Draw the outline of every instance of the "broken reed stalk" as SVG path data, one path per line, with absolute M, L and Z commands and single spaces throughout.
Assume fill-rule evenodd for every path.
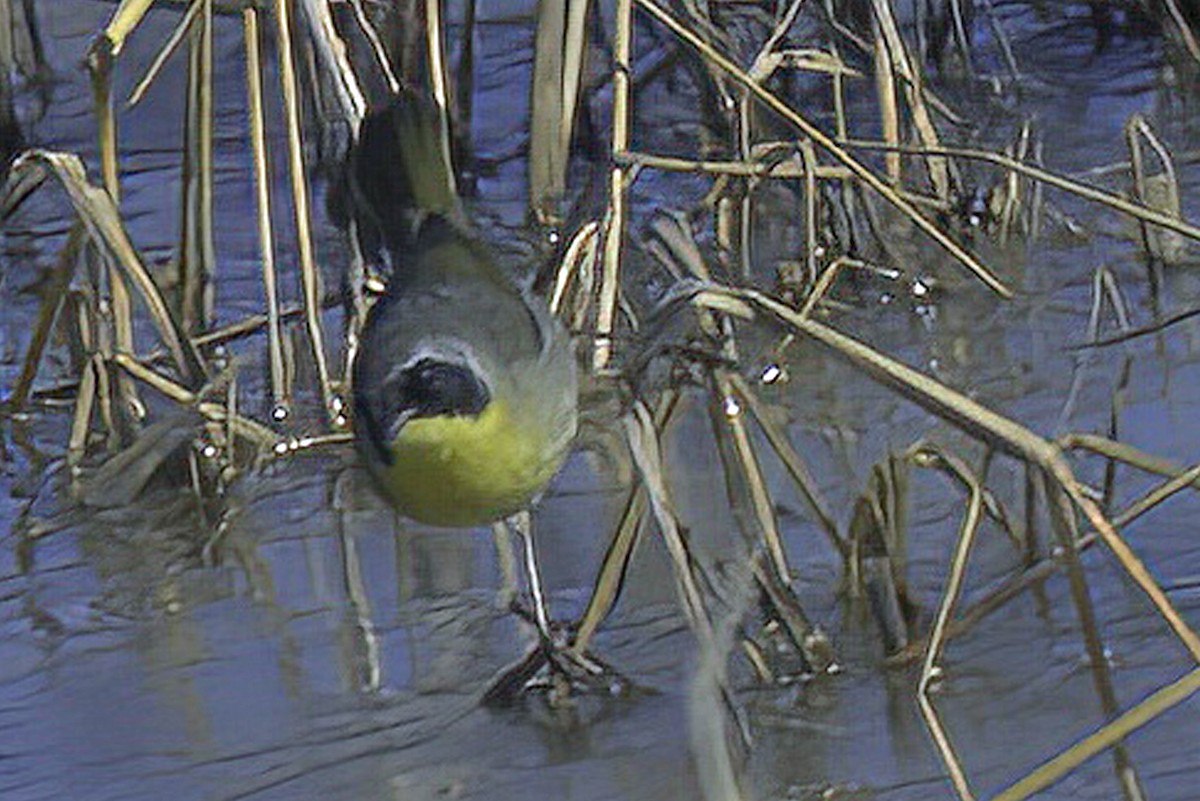
M 211 10 L 211 3 L 206 0 L 192 0 L 181 19 L 154 58 L 143 76 L 136 84 L 125 104 L 129 107 L 139 104 L 146 92 L 159 75 L 169 59 L 176 51 L 199 17 L 200 12 L 207 7 Z
M 290 401 L 290 389 L 287 385 L 283 349 L 274 249 L 270 185 L 271 181 L 266 143 L 258 14 L 256 8 L 248 7 L 242 12 L 246 55 L 247 111 L 250 133 L 256 195 L 259 244 L 262 267 L 263 286 L 267 308 L 266 317 L 273 415 L 285 414 Z
M 1144 206 L 1156 208 L 1174 217 L 1179 217 L 1181 210 L 1180 192 L 1174 162 L 1168 150 L 1157 137 L 1142 115 L 1136 113 L 1128 120 L 1125 130 L 1130 157 L 1134 199 Z M 1144 221 L 1138 221 L 1145 251 L 1150 257 L 1165 262 L 1173 261 L 1178 248 L 1173 248 L 1171 241 Z M 1153 177 L 1160 178 L 1152 184 L 1146 170 L 1143 148 L 1143 141 L 1154 151 L 1161 165 L 1161 172 Z
M 965 771 L 954 749 L 952 741 L 935 708 L 930 690 L 939 676 L 941 656 L 948 638 L 948 629 L 965 583 L 967 564 L 983 514 L 983 489 L 977 478 L 960 460 L 938 449 L 922 446 L 909 454 L 910 461 L 920 466 L 941 469 L 965 487 L 968 494 L 968 502 L 960 525 L 958 540 L 952 559 L 950 569 L 934 621 L 929 633 L 917 688 L 917 697 L 920 709 L 942 760 L 960 798 L 966 801 L 974 799 Z
M 623 586 L 626 572 L 644 520 L 648 500 L 646 486 L 641 482 L 635 482 L 628 495 L 621 515 L 597 575 L 588 605 L 580 619 L 572 643 L 572 650 L 582 655 L 587 649 L 591 639 L 614 606 Z M 668 390 L 658 398 L 653 413 L 653 424 L 657 432 L 665 431 L 678 408 L 680 397 L 677 390 Z

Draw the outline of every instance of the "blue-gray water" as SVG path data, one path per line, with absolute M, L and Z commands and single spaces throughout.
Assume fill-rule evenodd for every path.
M 620 702 L 585 702 L 574 716 L 553 717 L 535 707 L 494 713 L 476 705 L 481 687 L 532 642 L 530 634 L 496 607 L 497 563 L 488 532 L 429 532 L 398 524 L 343 453 L 294 459 L 236 486 L 221 566 L 203 567 L 197 555 L 207 536 L 186 493 L 158 490 L 127 509 L 79 512 L 60 487 L 67 414 L 45 412 L 3 421 L 0 518 L 7 532 L 45 531 L 35 542 L 11 533 L 0 542 L 0 797 L 7 799 L 215 799 L 547 799 L 647 801 L 702 798 L 688 730 L 694 642 L 677 610 L 666 556 L 657 540 L 640 548 L 620 611 L 597 641 L 598 651 L 655 693 Z M 1077 238 L 1052 220 L 1037 243 L 1003 250 L 981 238 L 976 246 L 1018 291 L 1016 301 L 1001 305 L 910 236 L 895 237 L 900 253 L 922 259 L 948 290 L 920 312 L 898 287 L 867 283 L 837 324 L 1048 435 L 1056 434 L 1077 357 L 1065 347 L 1084 338 L 1094 269 L 1105 265 L 1118 277 L 1136 325 L 1151 320 L 1148 284 L 1134 229 L 1102 209 L 1050 192 L 1055 207 L 1089 229 Z M 802 602 L 833 636 L 844 671 L 801 690 L 744 690 L 755 743 L 747 765 L 755 798 L 810 798 L 829 788 L 890 801 L 954 797 L 915 706 L 915 669 L 885 668 L 876 627 L 839 597 L 839 564 L 774 462 L 766 458 Z M 976 791 L 985 796 L 1103 723 L 1065 578 L 1057 576 L 949 646 L 937 703 Z M 1196 147 L 1195 88 L 1171 86 L 1178 72 L 1156 36 L 1126 32 L 1099 49 L 1084 6 L 1009 3 L 998 9 L 1024 74 L 1017 112 L 1035 115 L 1049 168 L 1071 173 L 1124 160 L 1124 122 L 1142 112 L 1180 154 Z M 788 351 L 792 381 L 770 397 L 790 410 L 791 431 L 844 522 L 875 461 L 927 435 L 980 454 L 928 416 L 818 349 L 801 344 Z M 1134 359 L 1121 420 L 1122 437 L 1146 451 L 1187 464 L 1200 454 L 1196 325 L 1187 322 L 1162 335 L 1096 354 L 1064 430 L 1104 433 L 1122 357 Z M 480 183 L 480 202 L 499 222 L 516 223 L 521 213 L 523 122 L 532 30 L 528 7 L 481 3 L 475 131 L 477 148 L 500 165 Z M 218 309 L 223 322 L 260 308 L 239 29 L 232 17 L 218 23 Z M 136 244 L 151 264 L 167 263 L 174 249 L 184 68 L 178 55 L 138 109 L 121 112 L 123 210 Z M 581 455 L 572 460 L 539 511 L 539 543 L 557 614 L 578 615 L 621 501 L 610 477 Z M 1191 668 L 1187 654 L 1121 570 L 1098 549 L 1084 557 L 1123 709 Z M 32 143 L 81 153 L 95 174 L 94 126 L 81 56 L 114 5 L 91 0 L 37 4 L 55 81 L 42 115 L 32 94 L 19 99 Z M 69 222 L 61 195 L 44 189 L 4 229 L 0 243 L 0 384 L 7 390 L 16 376 L 38 302 L 32 287 L 53 262 Z M 695 408 L 670 435 L 666 452 L 678 504 L 697 541 L 719 544 L 736 538 L 705 416 Z M 1126 530 L 1130 541 L 1187 619 L 1200 623 L 1200 564 L 1194 500 L 1183 495 Z M 937 600 L 962 508 L 958 492 L 939 476 L 921 475 L 913 481 L 910 582 L 927 620 Z M 1194 743 L 1199 707 L 1192 699 L 1131 737 L 1128 748 L 1151 799 L 1191 799 L 1200 771 Z M 689 137 L 683 98 L 652 88 L 637 107 L 636 140 L 681 152 Z M 169 6 L 152 12 L 118 61 L 119 98 L 139 77 L 180 12 Z M 995 526 L 985 528 L 968 577 L 967 599 L 1019 563 Z M 1109 757 L 1101 755 L 1039 798 L 1112 798 L 1118 794 Z M 1159 302 L 1168 313 L 1195 304 L 1200 287 L 1187 264 L 1168 269 Z M 696 193 L 697 178 L 639 182 L 639 213 Z M 1012 129 L 1015 119 L 956 84 L 946 90 L 951 101 L 985 113 L 987 134 Z M 993 467 L 993 484 L 1005 501 L 1018 498 L 1022 476 L 1002 460 Z M 318 184 L 319 250 L 336 266 L 344 245 L 322 215 Z M 1184 215 L 1199 218 L 1195 169 L 1181 163 Z M 1117 507 L 1151 483 L 1122 468 Z M 277 237 L 282 268 L 296 268 L 286 221 Z M 255 366 L 263 342 L 249 339 L 237 353 Z M 1099 484 L 1100 463 L 1080 460 L 1080 477 Z M 796 206 L 764 204 L 765 214 L 796 214 Z M 1125 192 L 1128 178 L 1106 177 L 1104 185 Z M 254 366 L 243 383 L 262 388 Z

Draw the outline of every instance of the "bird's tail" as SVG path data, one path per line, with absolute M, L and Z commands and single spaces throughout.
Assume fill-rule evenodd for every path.
M 405 91 L 389 105 L 368 115 L 347 156 L 341 214 L 354 221 L 361 236 L 378 237 L 380 244 L 393 248 L 407 244 L 422 221 L 430 216 L 456 219 L 462 214 L 451 164 L 449 136 L 436 103 L 431 98 L 412 91 Z

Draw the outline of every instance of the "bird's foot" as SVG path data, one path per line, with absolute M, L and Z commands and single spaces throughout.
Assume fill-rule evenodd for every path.
M 482 700 L 484 705 L 496 707 L 511 706 L 525 695 L 533 693 L 543 696 L 551 707 L 569 706 L 576 697 L 585 696 L 627 697 L 638 690 L 632 682 L 606 663 L 576 646 L 571 628 L 554 622 L 546 632 L 539 631 L 539 640 L 521 659 L 501 672 L 485 693 Z

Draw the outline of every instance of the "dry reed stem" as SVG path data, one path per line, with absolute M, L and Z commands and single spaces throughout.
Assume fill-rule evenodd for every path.
M 357 134 L 367 110 L 366 100 L 352 67 L 346 51 L 346 47 L 333 21 L 328 0 L 292 0 L 299 8 L 307 23 L 311 41 L 324 69 L 323 73 L 332 84 L 340 116 L 348 124 L 352 136 Z
M 1065 563 L 1070 590 L 1082 631 L 1094 688 L 1100 700 L 1102 714 L 1109 719 L 1116 717 L 1120 709 L 1106 649 L 1102 641 L 1091 595 L 1080 555 L 1078 526 L 1067 483 L 1043 470 L 1042 476 L 1052 527 L 1060 542 L 1060 550 Z M 1114 745 L 1112 752 L 1115 773 L 1127 801 L 1141 801 L 1145 798 L 1136 771 L 1124 745 L 1119 743 Z
M 843 143 L 848 137 L 848 124 L 846 112 L 845 93 L 845 75 L 836 71 L 832 76 L 831 86 L 835 125 L 835 140 Z M 831 48 L 834 55 L 840 62 L 841 58 L 835 43 Z
M 952 239 L 933 222 L 921 214 L 911 202 L 896 192 L 864 165 L 855 159 L 839 144 L 824 133 L 794 109 L 756 81 L 727 57 L 720 53 L 652 0 L 637 0 L 638 4 L 656 19 L 749 91 L 767 106 L 797 128 L 900 211 L 914 224 L 952 255 L 984 284 L 1002 297 L 1009 298 L 1012 291 L 970 253 Z
M 739 483 L 748 497 L 750 514 L 754 522 L 754 532 L 744 525 L 749 520 L 743 520 L 743 530 L 753 559 L 759 540 L 764 544 L 772 567 L 778 577 L 786 584 L 791 581 L 791 572 L 774 513 L 774 505 L 745 422 L 730 375 L 730 371 L 718 368 L 710 371 L 711 388 L 708 406 L 714 434 L 719 444 L 725 440 L 726 446 L 719 449 L 722 455 L 731 504 L 735 510 L 740 506 L 739 497 L 743 494 L 735 491 Z M 741 482 L 729 483 L 735 472 L 741 477 Z
M 117 451 L 123 446 L 120 424 L 114 410 L 113 397 L 113 374 L 107 367 L 112 356 L 111 343 L 106 342 L 103 330 L 97 329 L 97 339 L 99 343 L 91 357 L 96 367 L 96 402 L 99 408 L 100 418 L 106 433 L 105 445 L 110 454 Z M 93 316 L 94 320 L 99 318 L 98 314 Z
M 529 181 L 529 205 L 532 216 L 544 224 L 557 224 L 562 211 L 558 207 L 566 193 L 570 151 L 586 50 L 586 20 L 589 0 L 543 0 L 538 3 L 532 80 L 530 134 L 528 167 Z
M 1017 173 L 1009 171 L 1006 178 L 1004 202 L 999 217 L 999 240 L 1002 245 L 1007 244 L 1010 235 L 1016 212 L 1020 205 L 1021 182 Z M 1022 125 L 1013 155 L 1015 159 L 1024 162 L 1027 156 L 1031 140 L 1032 128 L 1030 123 L 1027 119 Z
M 657 432 L 652 414 L 641 401 L 635 401 L 630 411 L 621 418 L 641 483 L 645 487 L 653 514 L 675 568 L 675 574 L 684 610 L 692 629 L 696 634 L 702 648 L 714 649 L 716 640 L 712 621 L 694 576 L 694 566 L 665 479 Z
M 740 274 L 745 280 L 751 276 L 753 256 L 752 247 L 753 194 L 758 182 L 751 176 L 745 180 L 740 199 L 740 209 L 735 219 L 738 246 L 736 251 L 740 267 Z M 738 99 L 738 109 L 739 123 L 737 128 L 739 160 L 747 161 L 751 158 L 753 149 L 753 107 L 751 99 L 744 95 Z
M 549 305 L 551 312 L 564 320 L 571 331 L 581 330 L 594 291 L 595 267 L 600 245 L 600 223 L 593 220 L 583 225 L 574 235 L 557 267 L 553 287 L 550 294 Z M 574 303 L 568 302 L 573 297 Z
M 810 469 L 792 445 L 787 434 L 776 422 L 745 378 L 736 372 L 729 372 L 729 377 L 732 387 L 741 401 L 746 405 L 815 517 L 818 523 L 839 555 L 845 560 L 850 557 L 850 548 L 838 531 L 837 525 Z
M 153 4 L 155 0 L 122 0 L 103 32 L 103 36 L 111 43 L 111 55 L 116 56 L 122 48 L 128 36 L 140 22 L 146 13 Z
M 182 406 L 192 406 L 198 401 L 198 395 L 165 376 L 144 365 L 131 355 L 123 353 L 114 354 L 113 362 L 131 376 L 141 381 L 174 402 Z
M 920 71 L 914 68 L 892 10 L 892 3 L 888 0 L 872 0 L 884 47 L 883 58 L 889 60 L 892 65 L 889 72 L 893 80 L 899 75 L 899 83 L 904 89 L 912 124 L 924 145 L 934 147 L 940 144 L 934 123 L 925 104 L 924 91 Z M 950 174 L 949 165 L 945 158 L 929 157 L 925 159 L 925 169 L 929 171 L 929 180 L 938 198 L 950 200 Z M 894 97 L 896 89 L 894 85 L 889 94 Z
M 1107 268 L 1101 267 L 1094 271 L 1092 285 L 1092 301 L 1086 336 L 1089 341 L 1094 341 L 1098 335 L 1102 310 L 1106 297 L 1113 309 L 1119 325 L 1122 331 L 1128 330 L 1129 322 L 1124 302 L 1120 295 L 1115 278 Z M 1060 429 L 1065 427 L 1074 411 L 1075 405 L 1084 385 L 1086 371 L 1092 361 L 1093 353 L 1089 350 L 1076 352 L 1071 383 L 1057 421 L 1056 428 Z
M 457 193 L 457 182 L 456 171 L 451 161 L 452 149 L 450 131 L 450 116 L 452 101 L 448 69 L 445 52 L 445 40 L 442 21 L 441 0 L 425 0 L 425 28 L 429 75 L 432 92 L 438 108 L 441 145 L 439 151 L 445 161 L 445 173 L 452 195 Z
M 920 445 L 909 451 L 908 458 L 916 465 L 941 469 L 966 488 L 968 498 L 949 572 L 934 621 L 929 634 L 917 689 L 918 704 L 940 756 L 961 799 L 973 801 L 974 797 L 960 760 L 933 704 L 930 688 L 941 670 L 939 664 L 948 636 L 948 628 L 964 587 L 967 565 L 983 514 L 983 492 L 981 484 L 970 469 L 955 456 L 927 445 Z
M 119 213 L 120 191 L 117 152 L 117 127 L 111 88 L 111 74 L 115 52 L 112 39 L 101 37 L 93 43 L 86 61 L 91 79 L 104 186 Z M 99 346 L 107 350 L 113 345 L 120 350 L 131 352 L 133 347 L 132 305 L 128 287 L 121 278 L 120 270 L 110 262 L 107 266 L 108 288 L 115 342 L 100 341 Z M 135 414 L 142 409 L 133 384 L 122 377 L 117 382 L 117 389 L 122 405 L 120 415 Z M 108 404 L 111 397 L 101 397 L 101 403 Z
M 570 648 L 577 654 L 584 654 L 595 633 L 611 611 L 623 587 L 626 572 L 644 520 L 648 498 L 645 484 L 636 481 L 630 491 L 598 572 L 587 607 L 580 619 Z M 656 401 L 653 416 L 653 425 L 659 433 L 666 429 L 678 408 L 680 397 L 678 390 L 667 390 Z
M 72 226 L 66 242 L 53 269 L 40 306 L 38 315 L 20 372 L 7 401 L 8 409 L 13 412 L 20 411 L 27 401 L 39 368 L 45 348 L 61 309 L 68 296 L 68 290 L 83 248 L 86 230 L 82 222 L 76 220 Z
M 803 160 L 798 162 L 794 159 L 765 161 L 753 155 L 749 160 L 730 161 L 714 160 L 697 160 L 632 151 L 626 151 L 614 156 L 615 163 L 639 171 L 644 168 L 673 172 L 681 172 L 722 176 L 788 179 L 806 179 L 810 174 Z M 833 165 L 814 164 L 811 173 L 814 178 L 822 180 L 845 180 L 853 176 L 846 168 Z M 799 151 L 803 154 L 807 139 L 799 144 Z
M 390 91 L 394 94 L 398 94 L 402 87 L 378 31 L 366 13 L 362 0 L 350 0 L 350 4 L 353 10 L 356 22 L 366 37 L 374 57 L 384 75 Z
M 1176 27 L 1189 54 L 1195 61 L 1200 62 L 1200 44 L 1192 30 L 1189 22 L 1182 12 L 1176 0 L 1163 0 L 1163 4 Z
M 1173 160 L 1166 147 L 1162 144 L 1141 114 L 1133 114 L 1127 122 L 1125 132 L 1131 157 L 1130 161 L 1134 185 L 1133 197 L 1144 206 L 1157 208 L 1172 216 L 1179 217 L 1181 206 L 1178 179 Z M 1150 227 L 1145 221 L 1140 221 L 1139 226 L 1145 251 L 1150 256 L 1165 262 L 1173 261 L 1177 247 L 1173 248 L 1171 242 Z M 1156 191 L 1151 188 L 1146 170 L 1142 144 L 1143 140 L 1155 151 L 1162 168 L 1161 190 Z
M 443 121 L 451 106 L 451 90 L 449 84 L 449 76 L 444 47 L 444 35 L 442 17 L 441 0 L 425 0 L 424 6 L 425 12 L 424 28 L 426 43 L 430 88 L 435 101 L 442 111 Z
M 1115 459 L 1145 472 L 1159 475 L 1177 477 L 1184 470 L 1170 460 L 1147 453 L 1128 443 L 1116 441 L 1097 435 L 1082 433 L 1069 433 L 1055 440 L 1063 450 L 1083 450 L 1092 452 L 1109 459 Z
M 267 308 L 266 317 L 272 398 L 275 410 L 285 409 L 290 400 L 284 361 L 274 250 L 270 186 L 271 182 L 265 131 L 260 43 L 259 39 L 258 10 L 247 7 L 243 13 L 243 23 L 246 57 L 247 111 L 253 160 L 260 256 L 262 260 L 262 279 Z
M 873 61 L 875 73 L 876 92 L 880 108 L 881 132 L 882 140 L 894 146 L 900 144 L 900 124 L 896 80 L 893 61 L 889 56 L 887 43 L 881 30 L 878 30 L 874 39 Z M 891 185 L 898 187 L 902 183 L 901 160 L 901 153 L 895 150 L 889 150 L 885 155 L 885 169 Z
M 207 389 L 195 392 L 164 375 L 143 364 L 131 355 L 118 353 L 113 356 L 113 363 L 127 373 L 181 406 L 194 407 L 203 416 L 212 423 L 229 425 L 231 433 L 241 437 L 254 444 L 263 455 L 278 451 L 278 435 L 270 429 L 240 414 L 232 413 L 226 405 L 204 399 Z
M 320 278 L 313 249 L 307 179 L 303 154 L 301 114 L 298 78 L 295 70 L 290 19 L 290 0 L 275 0 L 275 15 L 280 76 L 284 102 L 288 144 L 288 158 L 296 228 L 296 239 L 304 300 L 306 328 L 326 411 L 336 421 L 340 412 L 336 404 L 324 346 L 324 336 L 320 314 L 321 308 Z
M 1189 698 L 1200 689 L 1200 668 L 1196 668 L 1178 680 L 1161 688 L 1111 722 L 1044 763 L 1015 784 L 994 796 L 991 801 L 1022 801 L 1047 788 L 1092 757 L 1122 741 L 1135 731 Z
M 982 0 L 982 6 L 985 12 L 994 40 L 998 45 L 1000 49 L 1011 78 L 1015 83 L 1021 80 L 1022 76 L 1008 37 L 995 12 L 995 7 L 992 0 Z
M 85 454 L 92 413 L 95 405 L 97 386 L 97 377 L 95 361 L 90 358 L 83 364 L 68 441 L 67 465 L 73 468 L 80 462 Z
M 613 337 L 616 321 L 621 264 L 626 220 L 625 201 L 626 169 L 615 162 L 610 170 L 608 207 L 604 238 L 601 275 L 592 363 L 593 370 L 602 371 L 607 369 L 613 356 Z M 615 13 L 615 35 L 613 47 L 613 110 L 611 152 L 614 159 L 629 148 L 632 110 L 631 73 L 631 58 L 633 29 L 632 12 L 633 0 L 616 0 Z
M 818 255 L 820 248 L 818 241 L 818 211 L 819 199 L 818 176 L 820 168 L 817 161 L 815 148 L 811 140 L 803 140 L 800 149 L 804 175 L 804 218 L 805 240 L 805 263 L 807 284 L 811 287 L 817 283 L 819 274 Z
M 212 319 L 213 287 L 216 263 L 213 212 L 213 140 L 214 130 L 212 0 L 196 0 L 201 6 L 202 13 L 191 35 L 188 63 L 186 116 L 181 187 L 181 238 L 178 260 L 180 285 L 182 290 L 180 304 L 182 327 L 189 332 L 203 330 Z
M 211 8 L 211 3 L 206 0 L 191 0 L 184 14 L 164 44 L 155 56 L 143 77 L 137 82 L 126 102 L 126 107 L 133 107 L 141 101 L 145 93 L 160 74 L 166 63 L 175 52 L 198 18 L 200 13 L 206 6 Z

